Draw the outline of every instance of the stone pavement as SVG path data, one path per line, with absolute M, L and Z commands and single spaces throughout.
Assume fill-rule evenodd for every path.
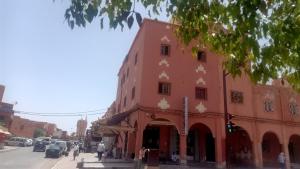
M 14 150 L 20 147 L 10 146 L 4 146 L 4 149 L 0 149 L 0 153 Z
M 99 162 L 97 158 L 97 157 L 96 153 L 80 153 L 78 157 L 77 157 L 75 161 L 73 159 L 72 152 L 69 153 L 71 154 L 67 157 L 63 157 L 52 169 L 102 169 L 133 169 L 135 164 L 131 161 L 126 161 L 118 159 L 105 159 Z M 159 169 L 212 169 L 215 167 L 203 166 L 192 166 L 172 165 L 160 165 Z M 239 167 L 233 169 L 246 169 L 242 167 L 238 168 Z M 276 169 L 274 168 L 263 168 L 266 169 Z M 248 169 L 253 169 L 251 168 L 245 168 Z

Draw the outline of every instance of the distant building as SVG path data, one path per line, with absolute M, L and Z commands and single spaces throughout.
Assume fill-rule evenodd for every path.
M 24 137 L 32 138 L 36 129 L 40 129 L 44 130 L 46 136 L 53 136 L 56 130 L 56 125 L 51 123 L 44 122 L 34 121 L 27 119 L 22 118 L 18 116 L 14 116 L 12 122 L 10 129 L 10 132 L 14 135 Z
M 14 114 L 13 108 L 13 104 L 9 104 L 2 101 L 5 89 L 5 86 L 1 85 L 0 86 L 0 125 L 6 128 L 10 128 L 10 126 L 12 122 L 12 118 Z
M 77 130 L 76 134 L 77 138 L 83 138 L 85 135 L 86 130 L 87 126 L 87 117 L 85 120 L 81 119 L 77 121 Z

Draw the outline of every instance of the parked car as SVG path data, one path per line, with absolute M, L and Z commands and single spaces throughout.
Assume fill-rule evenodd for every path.
M 24 146 L 29 146 L 29 141 L 28 143 L 26 138 L 18 137 L 13 137 L 11 138 L 10 139 L 5 141 L 5 145 L 12 146 L 21 146 L 26 147 Z
M 61 149 L 62 150 L 62 154 L 64 154 L 64 156 L 67 152 L 67 142 L 65 141 L 59 141 L 61 140 L 55 142 L 55 144 L 59 146 Z
M 41 151 L 44 152 L 46 151 L 46 146 L 44 142 L 40 141 L 36 141 L 36 142 L 33 148 L 33 152 Z
M 62 150 L 59 145 L 55 144 L 50 144 L 46 150 L 45 155 L 46 158 L 51 157 L 59 158 L 62 154 Z
M 28 138 L 26 138 L 26 145 L 28 146 L 32 146 L 33 144 L 33 140 Z
M 41 140 L 47 145 L 51 144 L 51 138 L 49 137 L 39 137 L 35 139 L 37 140 Z

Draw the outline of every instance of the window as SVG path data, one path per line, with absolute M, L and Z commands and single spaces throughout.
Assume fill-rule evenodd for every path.
M 135 87 L 133 87 L 132 90 L 131 95 L 131 99 L 134 99 L 135 95 Z
M 199 61 L 206 62 L 206 53 L 203 51 L 198 51 L 197 54 L 197 60 Z
M 265 100 L 264 104 L 264 108 L 266 112 L 273 112 L 274 110 L 273 105 L 273 101 L 268 99 L 266 100 Z
M 164 56 L 169 56 L 170 50 L 170 46 L 165 44 L 162 44 L 161 47 L 161 55 Z
M 159 94 L 168 95 L 170 95 L 171 91 L 171 84 L 170 83 L 160 82 L 159 83 L 158 90 Z
M 126 107 L 126 97 L 125 95 L 124 100 L 123 107 Z
M 129 75 L 129 68 L 127 68 L 127 79 Z
M 20 130 L 23 130 L 24 129 L 24 125 L 21 125 L 20 128 Z
M 118 105 L 118 112 L 121 112 L 121 100 L 120 103 Z
M 121 87 L 125 82 L 125 75 L 123 75 L 121 81 Z
M 239 103 L 239 104 L 243 103 L 243 93 L 239 91 L 231 91 L 231 102 L 234 103 Z
M 205 88 L 200 87 L 196 87 L 195 90 L 195 98 L 198 99 L 207 100 L 207 89 Z
M 135 57 L 135 63 L 134 61 L 135 65 L 137 64 L 138 54 L 136 54 Z
M 294 115 L 298 114 L 298 110 L 299 112 L 298 107 L 297 103 L 293 102 L 292 101 L 289 105 L 289 110 L 292 115 Z

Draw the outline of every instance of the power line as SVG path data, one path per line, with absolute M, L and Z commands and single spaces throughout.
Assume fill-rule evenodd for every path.
M 101 109 L 93 110 L 77 112 L 69 113 L 40 113 L 36 112 L 22 111 L 14 111 L 14 113 L 19 114 L 29 115 L 34 116 L 55 116 L 59 117 L 68 116 L 77 116 L 90 115 L 88 116 L 93 115 L 100 115 L 105 113 L 102 111 L 107 109 L 105 108 Z
M 62 115 L 62 114 L 65 115 L 80 114 L 85 114 L 90 113 L 97 112 L 101 111 L 102 113 L 102 111 L 107 109 L 108 108 L 104 108 L 100 109 L 92 110 L 84 111 L 76 112 L 62 113 L 64 112 L 58 113 L 45 113 L 37 112 L 25 111 L 21 111 L 19 110 L 14 112 L 21 113 L 37 114 L 44 114 L 57 115 L 55 114 Z

